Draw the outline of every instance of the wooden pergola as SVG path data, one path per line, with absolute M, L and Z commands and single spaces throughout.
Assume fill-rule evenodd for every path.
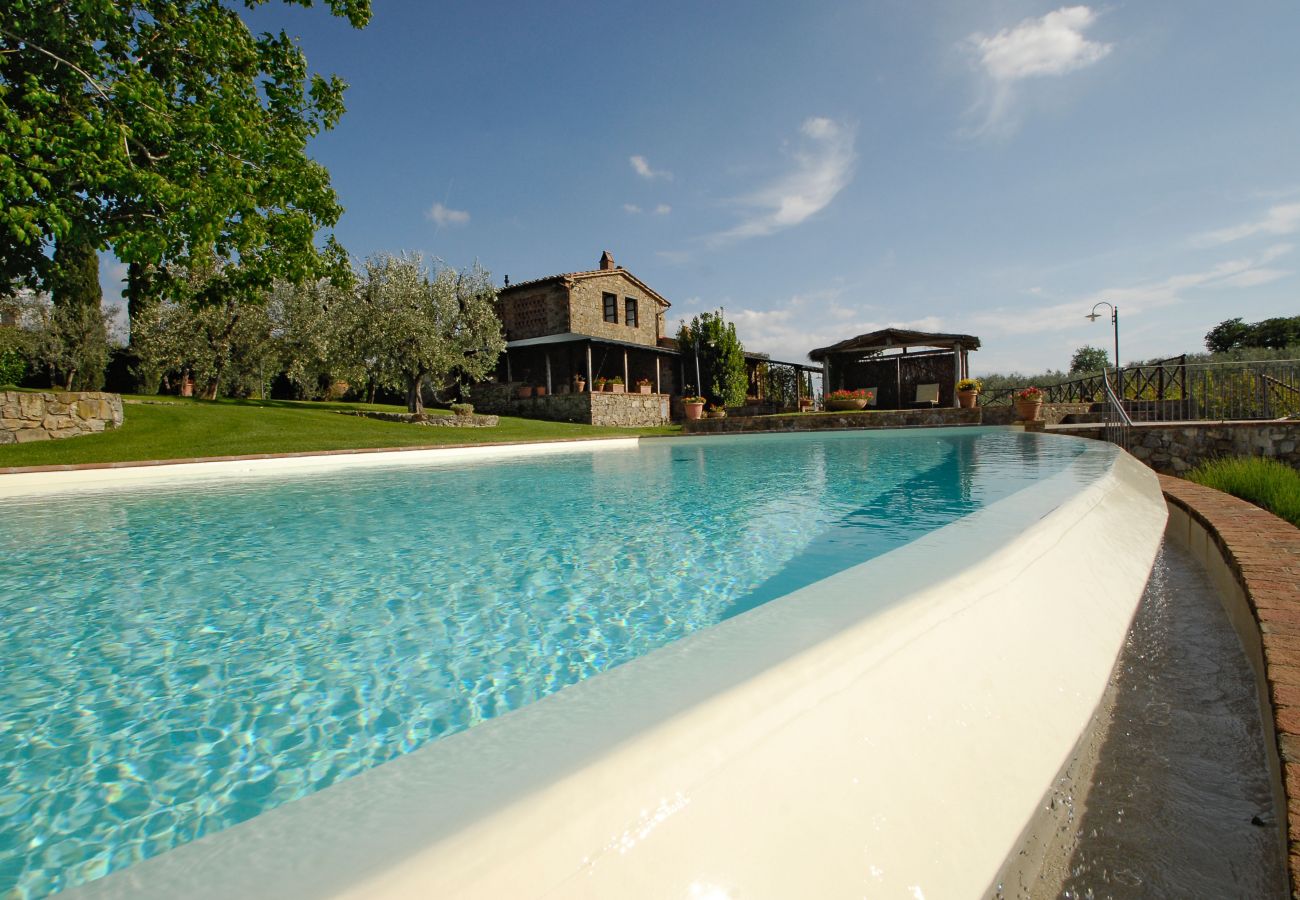
M 808 357 L 824 365 L 824 391 L 876 389 L 878 407 L 902 409 L 914 404 L 918 384 L 940 384 L 939 406 L 957 406 L 956 382 L 969 376 L 968 353 L 981 347 L 979 337 L 966 334 L 931 333 L 894 328 L 888 328 L 858 336 L 810 352 Z

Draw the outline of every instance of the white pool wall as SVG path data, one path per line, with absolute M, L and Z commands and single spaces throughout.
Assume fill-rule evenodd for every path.
M 347 781 L 72 891 L 74 897 L 667 897 L 758 898 L 880 896 L 935 898 L 984 896 L 1101 700 L 1158 549 L 1167 511 L 1153 473 L 1119 453 L 1109 473 L 1052 508 L 1033 487 L 900 548 L 511 713 L 439 741 Z

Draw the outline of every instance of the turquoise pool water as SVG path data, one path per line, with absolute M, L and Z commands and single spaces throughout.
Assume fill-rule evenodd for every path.
M 966 430 L 648 440 L 636 450 L 590 451 L 452 466 L 357 469 L 317 475 L 0 501 L 0 896 L 36 897 L 89 880 L 241 821 L 512 709 L 896 547 L 1053 474 L 1076 469 L 1084 443 L 1016 433 Z

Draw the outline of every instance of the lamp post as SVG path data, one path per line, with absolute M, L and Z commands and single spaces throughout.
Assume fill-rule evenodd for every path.
M 1094 323 L 1101 315 L 1097 311 L 1097 307 L 1104 306 L 1110 308 L 1113 329 L 1117 392 L 1122 400 L 1123 394 L 1122 377 L 1120 365 L 1118 334 L 1118 310 L 1116 306 L 1107 301 L 1100 301 L 1095 304 L 1090 313 L 1084 316 Z

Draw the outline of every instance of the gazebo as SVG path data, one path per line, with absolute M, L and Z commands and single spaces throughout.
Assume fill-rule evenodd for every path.
M 962 334 L 931 333 L 894 328 L 886 328 L 811 351 L 808 357 L 824 365 L 824 391 L 870 389 L 876 390 L 876 408 L 903 409 L 917 404 L 917 386 L 939 384 L 938 406 L 957 407 L 956 382 L 969 375 L 968 353 L 981 347 L 980 339 L 972 335 Z

